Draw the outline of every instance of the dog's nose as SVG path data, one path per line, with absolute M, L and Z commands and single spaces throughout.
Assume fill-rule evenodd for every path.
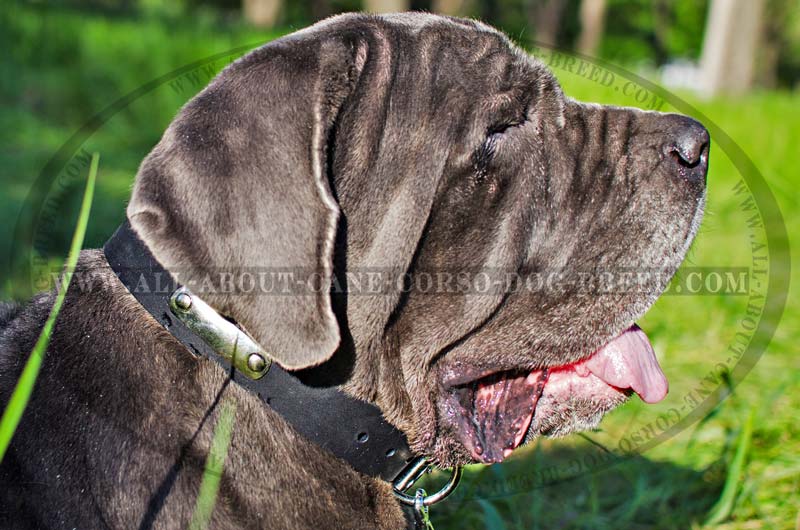
M 686 116 L 672 115 L 668 117 L 672 123 L 670 124 L 667 142 L 665 146 L 665 154 L 672 157 L 675 162 L 679 167 L 679 173 L 693 179 L 705 179 L 708 165 L 708 154 L 710 141 L 709 134 L 705 127 L 695 120 Z

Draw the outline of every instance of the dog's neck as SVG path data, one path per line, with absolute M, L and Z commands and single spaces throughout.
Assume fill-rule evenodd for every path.
M 184 289 L 160 264 L 126 221 L 109 240 L 103 248 L 108 263 L 128 290 L 155 319 L 193 354 L 215 361 L 229 373 L 231 380 L 259 397 L 264 404 L 277 412 L 302 435 L 347 462 L 360 473 L 393 481 L 409 464 L 413 456 L 404 435 L 383 418 L 380 409 L 369 403 L 352 398 L 335 386 L 320 385 L 317 377 L 300 379 L 267 359 L 261 374 L 248 368 L 247 359 L 239 362 L 210 344 L 214 342 L 181 319 L 176 303 L 203 303 L 197 296 Z M 189 299 L 181 300 L 178 293 L 183 293 Z M 257 363 L 252 368 L 261 368 Z

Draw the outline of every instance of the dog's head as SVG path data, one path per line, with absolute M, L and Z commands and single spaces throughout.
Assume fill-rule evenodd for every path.
M 634 390 L 646 401 L 661 400 L 668 386 L 645 335 L 633 323 L 655 301 L 682 260 L 698 226 L 703 208 L 709 139 L 704 127 L 683 116 L 579 103 L 566 97 L 549 71 L 494 30 L 475 22 L 418 14 L 381 17 L 350 15 L 337 17 L 264 46 L 230 66 L 183 109 L 141 167 L 128 213 L 133 225 L 163 264 L 187 282 L 211 281 L 198 290 L 211 305 L 246 328 L 280 364 L 304 377 L 340 384 L 350 393 L 378 404 L 388 419 L 407 433 L 414 449 L 444 465 L 468 461 L 498 462 L 523 441 L 539 434 L 562 434 L 590 427 Z M 276 276 L 289 286 L 289 293 L 274 290 Z

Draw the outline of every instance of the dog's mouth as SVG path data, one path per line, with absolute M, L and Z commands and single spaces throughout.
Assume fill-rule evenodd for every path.
M 463 376 L 448 375 L 445 382 L 445 398 L 440 405 L 440 412 L 474 460 L 485 463 L 500 462 L 525 440 L 533 426 L 553 425 L 553 419 L 544 416 L 557 413 L 555 407 L 550 404 L 543 407 L 539 402 L 562 403 L 577 400 L 594 403 L 599 409 L 607 410 L 620 403 L 633 391 L 648 403 L 655 403 L 663 399 L 668 390 L 668 383 L 646 334 L 634 324 L 588 357 L 576 363 L 530 371 L 517 370 L 483 373 L 480 377 L 465 381 Z

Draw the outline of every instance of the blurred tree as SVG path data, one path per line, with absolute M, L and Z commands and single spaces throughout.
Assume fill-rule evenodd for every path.
M 602 37 L 605 24 L 606 6 L 606 0 L 583 0 L 580 7 L 581 32 L 577 44 L 577 51 L 589 56 L 596 56 Z
M 712 0 L 47 0 L 21 0 L 19 4 L 50 12 L 102 13 L 111 17 L 140 17 L 166 20 L 170 25 L 179 19 L 191 18 L 233 27 L 244 18 L 254 25 L 279 27 L 286 31 L 301 28 L 336 13 L 368 9 L 380 12 L 410 9 L 423 10 L 477 18 L 506 32 L 512 39 L 523 46 L 538 42 L 568 48 L 578 48 L 612 61 L 637 67 L 659 67 L 677 60 L 695 62 L 700 61 L 707 18 Z M 737 5 L 743 5 L 746 10 L 736 15 L 735 24 L 754 22 L 749 10 L 763 4 L 751 83 L 769 87 L 794 87 L 800 80 L 800 0 L 730 0 Z M 739 30 L 732 30 L 737 46 L 749 38 L 750 32 Z M 590 7 L 603 4 L 604 17 L 593 16 Z
M 797 83 L 800 78 L 800 3 L 796 0 L 767 0 L 765 11 L 761 50 L 757 61 L 755 75 L 759 85 L 772 88 L 784 85 L 791 87 Z
M 501 21 L 501 16 L 500 9 L 501 9 L 499 0 L 481 0 L 477 3 L 478 11 L 477 16 L 482 20 L 491 24 L 495 21 Z
M 373 13 L 388 13 L 406 11 L 409 9 L 409 0 L 364 0 L 364 7 L 366 11 Z
M 453 16 L 465 16 L 472 8 L 470 0 L 433 0 L 432 5 L 432 10 L 437 13 Z
M 528 9 L 529 25 L 533 27 L 535 32 L 534 37 L 535 41 L 545 46 L 557 46 L 559 35 L 562 24 L 562 17 L 567 6 L 567 0 L 534 0 L 530 2 L 530 8 Z
M 667 46 L 669 29 L 673 22 L 671 17 L 670 6 L 671 0 L 655 0 L 653 3 L 653 37 L 652 41 L 656 60 L 656 64 L 664 64 L 669 60 Z
M 334 12 L 334 8 L 328 0 L 310 0 L 309 3 L 311 14 L 313 20 L 320 20 L 325 18 L 329 16 Z
M 713 95 L 723 91 L 731 93 L 743 93 L 753 86 L 757 52 L 763 27 L 764 0 L 713 0 L 707 20 L 701 63 L 703 82 L 703 91 L 708 95 Z
M 276 23 L 282 7 L 282 0 L 243 0 L 243 12 L 247 21 L 253 25 L 259 27 L 273 27 Z
M 687 59 L 693 61 L 698 59 L 702 48 L 708 0 L 606 0 L 605 26 L 598 54 L 604 58 L 623 63 L 645 63 L 656 67 L 661 66 L 677 58 Z

